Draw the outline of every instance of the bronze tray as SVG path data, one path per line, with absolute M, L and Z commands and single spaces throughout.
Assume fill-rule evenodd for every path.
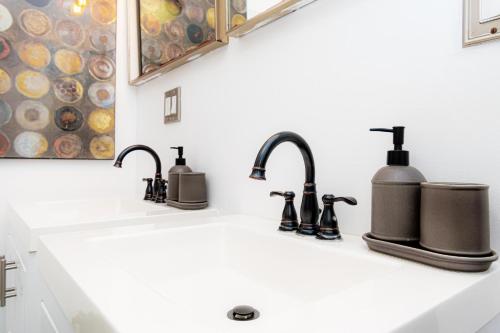
M 444 269 L 465 272 L 482 272 L 488 270 L 492 263 L 498 259 L 497 253 L 493 250 L 490 254 L 483 256 L 474 256 L 474 257 L 450 255 L 443 254 L 430 251 L 423 248 L 416 242 L 403 243 L 399 242 L 393 242 L 376 239 L 370 233 L 366 233 L 362 237 L 370 249 L 374 251 L 410 260 Z

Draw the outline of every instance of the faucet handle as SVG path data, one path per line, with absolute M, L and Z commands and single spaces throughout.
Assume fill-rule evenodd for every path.
M 282 192 L 278 191 L 272 191 L 270 194 L 271 197 L 280 196 L 285 198 L 285 205 L 283 210 L 281 222 L 279 230 L 284 231 L 294 231 L 298 229 L 298 225 L 297 214 L 295 209 L 294 204 L 295 193 L 291 191 Z
M 151 178 L 143 178 L 142 180 L 145 182 L 147 182 L 147 185 L 145 193 L 144 200 L 149 200 L 149 201 L 153 200 L 153 184 L 152 186 L 153 179 Z
M 316 237 L 323 240 L 331 240 L 340 239 L 341 236 L 338 225 L 338 220 L 335 213 L 334 208 L 334 202 L 344 202 L 350 205 L 357 205 L 357 200 L 352 197 L 336 197 L 330 194 L 325 194 L 322 198 L 324 205 L 324 210 L 321 217 L 320 226 L 319 231 Z
M 167 193 L 167 181 L 163 179 L 160 180 L 160 185 L 159 189 L 158 194 L 155 201 L 157 203 L 166 203 Z
M 285 200 L 289 200 L 289 199 L 293 200 L 295 196 L 295 193 L 292 191 L 287 191 L 283 192 L 279 191 L 274 191 L 270 192 L 270 194 L 271 197 L 278 196 L 280 196 L 285 198 Z
M 322 200 L 325 205 L 328 204 L 332 204 L 332 205 L 336 202 L 344 202 L 350 205 L 357 205 L 357 201 L 355 198 L 351 197 L 334 197 L 336 196 L 329 194 L 327 194 L 322 197 Z

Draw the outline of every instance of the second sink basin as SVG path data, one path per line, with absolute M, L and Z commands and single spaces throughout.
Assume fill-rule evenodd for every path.
M 8 221 L 11 234 L 15 234 L 23 246 L 29 253 L 37 250 L 38 237 L 44 234 L 121 226 L 154 223 L 158 221 L 168 221 L 172 219 L 179 219 L 181 215 L 187 217 L 213 216 L 218 214 L 217 210 L 211 209 L 196 211 L 187 211 L 169 207 L 164 204 L 156 204 L 152 202 L 138 199 L 129 199 L 108 197 L 104 198 L 53 201 L 15 202 L 10 203 L 9 217 Z

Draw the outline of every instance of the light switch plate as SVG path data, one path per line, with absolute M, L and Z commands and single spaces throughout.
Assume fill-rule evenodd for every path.
M 174 122 L 179 122 L 181 119 L 181 87 L 176 88 L 171 90 L 165 93 L 164 102 L 164 123 L 166 124 Z

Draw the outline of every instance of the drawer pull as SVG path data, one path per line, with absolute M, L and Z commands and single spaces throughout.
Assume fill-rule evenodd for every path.
M 15 287 L 7 288 L 6 285 L 6 274 L 8 270 L 18 269 L 16 262 L 7 262 L 4 256 L 0 256 L 0 307 L 6 307 L 6 300 L 17 296 L 16 289 Z

